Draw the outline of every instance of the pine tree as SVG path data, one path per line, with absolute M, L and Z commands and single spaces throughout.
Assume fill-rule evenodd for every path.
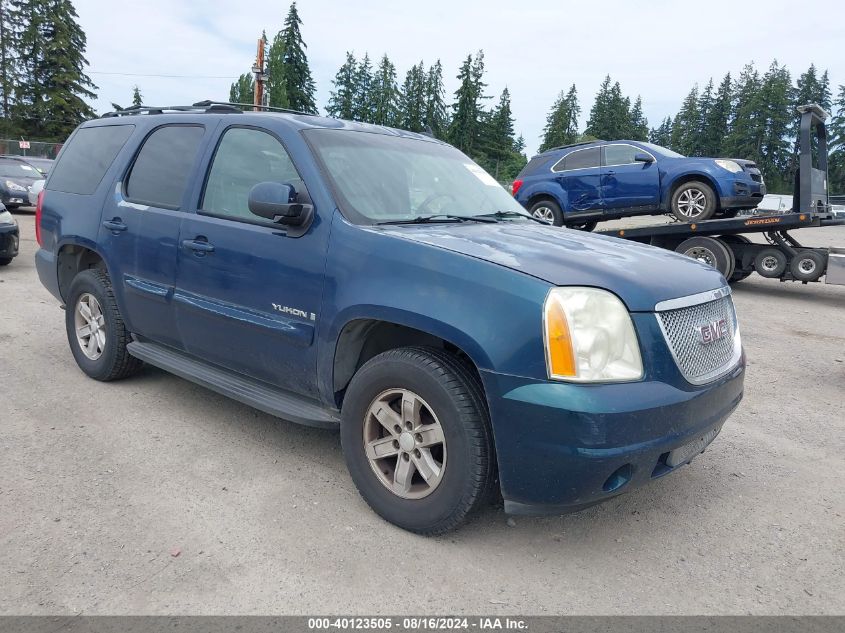
M 509 89 L 505 88 L 501 94 L 499 102 L 486 119 L 482 134 L 482 144 L 478 149 L 484 160 L 486 168 L 498 179 L 501 174 L 510 176 L 510 170 L 506 167 L 515 159 L 516 149 L 516 141 Z
M 407 130 L 415 132 L 423 132 L 425 128 L 426 96 L 426 78 L 423 61 L 412 67 L 408 71 L 400 93 L 399 126 Z
M 696 84 L 684 100 L 680 109 L 673 122 L 670 144 L 671 149 L 685 155 L 696 155 L 699 144 L 698 139 L 700 120 L 698 105 L 698 87 Z
M 273 107 L 286 108 L 291 107 L 287 92 L 287 81 L 285 65 L 285 48 L 284 31 L 279 31 L 275 36 L 267 54 L 266 70 L 268 76 L 267 89 L 268 104 Z
M 649 134 L 649 140 L 650 142 L 660 146 L 667 147 L 671 145 L 671 139 L 673 124 L 672 116 L 668 116 L 661 122 L 660 126 L 656 128 L 652 128 Z
M 424 119 L 426 127 L 431 130 L 435 137 L 442 139 L 446 136 L 449 121 L 445 99 L 445 92 L 442 73 L 442 66 L 439 59 L 429 69 L 426 78 L 425 98 L 426 102 L 426 107 Z
M 760 101 L 760 91 L 762 84 L 759 74 L 752 64 L 747 64 L 743 69 L 734 86 L 734 105 L 730 127 L 730 131 L 723 147 L 723 154 L 755 160 L 760 156 L 765 130 L 765 120 L 762 113 L 763 105 Z
M 249 73 L 241 74 L 237 81 L 231 85 L 229 96 L 229 102 L 232 103 L 246 104 L 242 109 L 246 110 L 251 109 L 250 104 L 254 104 L 254 95 L 255 85 L 253 76 Z
M 459 86 L 455 93 L 455 100 L 452 105 L 453 114 L 448 133 L 449 142 L 465 153 L 472 155 L 480 132 L 481 124 L 481 101 L 482 95 L 479 91 L 483 89 L 480 79 L 477 75 L 478 68 L 473 60 L 472 55 L 468 55 L 462 65 L 457 76 L 460 82 Z M 483 55 L 479 51 L 479 56 Z
M 561 91 L 546 119 L 543 138 L 539 151 L 543 152 L 553 147 L 557 147 L 574 143 L 578 137 L 578 121 L 581 110 L 578 102 L 576 86 L 573 84 L 567 93 Z
M 791 160 L 791 142 L 788 135 L 793 117 L 791 113 L 792 89 L 790 73 L 774 60 L 763 77 L 759 95 L 760 115 L 763 126 L 763 130 L 759 154 L 755 159 L 772 191 L 788 191 L 791 187 L 786 176 Z
M 697 104 L 698 108 L 699 120 L 697 125 L 694 154 L 700 156 L 709 156 L 706 146 L 707 123 L 715 104 L 714 85 L 713 79 L 711 77 L 701 93 Z
M 354 120 L 371 123 L 374 117 L 374 99 L 373 88 L 374 82 L 372 65 L 369 56 L 366 52 L 364 58 L 358 66 L 357 72 L 355 76 L 355 97 Z
M 143 105 L 143 98 L 139 86 L 135 85 L 133 88 L 132 105 L 134 107 L 138 107 Z
M 19 75 L 18 60 L 16 54 L 16 43 L 20 28 L 19 12 L 14 4 L 8 0 L 0 0 L 0 138 L 17 136 L 18 129 L 12 118 L 12 105 L 14 101 L 14 87 L 19 83 Z
M 83 70 L 89 64 L 85 58 L 86 36 L 77 22 L 78 16 L 70 0 L 16 0 L 23 26 L 16 40 L 21 77 L 16 88 L 13 115 L 19 118 L 24 135 L 32 137 L 64 140 L 77 125 L 96 115 L 85 99 L 94 99 L 96 87 Z
M 347 52 L 345 61 L 338 71 L 333 81 L 335 90 L 331 92 L 326 111 L 329 116 L 351 120 L 356 118 L 357 110 L 357 85 L 359 70 L 359 66 L 352 52 Z
M 845 85 L 840 85 L 837 97 L 832 107 L 832 116 L 828 126 L 829 172 L 829 190 L 831 194 L 845 195 Z
M 397 84 L 397 77 L 395 67 L 385 53 L 376 69 L 373 82 L 373 117 L 372 122 L 379 125 L 394 126 L 398 124 L 399 110 L 399 90 Z
M 630 136 L 631 131 L 631 112 L 630 99 L 622 96 L 621 85 L 617 82 L 611 86 L 611 77 L 607 75 L 598 92 L 584 134 L 597 138 L 608 140 L 624 139 Z
M 295 110 L 317 114 L 315 99 L 315 84 L 310 71 L 305 50 L 307 46 L 303 40 L 300 28 L 302 21 L 299 16 L 295 1 L 290 7 L 282 30 L 275 37 L 269 54 L 268 70 L 270 86 L 270 106 L 287 107 Z
M 644 115 L 642 108 L 642 101 L 639 94 L 630 113 L 630 130 L 627 136 L 630 140 L 646 141 L 648 138 L 649 129 L 647 120 Z
M 700 142 L 701 154 L 710 157 L 717 157 L 722 155 L 722 148 L 728 133 L 732 107 L 733 96 L 731 75 L 728 73 L 723 79 L 717 90 L 712 104 L 707 113 L 702 116 L 702 125 Z

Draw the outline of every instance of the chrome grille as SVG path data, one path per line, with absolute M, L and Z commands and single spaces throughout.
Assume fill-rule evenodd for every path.
M 741 354 L 741 348 L 735 311 L 729 291 L 725 291 L 721 297 L 693 305 L 663 310 L 658 309 L 657 317 L 671 351 L 680 370 L 686 379 L 693 384 L 703 384 L 719 377 L 736 365 Z M 702 339 L 702 328 L 712 327 L 723 319 L 727 326 L 724 335 L 706 343 Z M 677 299 L 666 303 L 678 303 Z

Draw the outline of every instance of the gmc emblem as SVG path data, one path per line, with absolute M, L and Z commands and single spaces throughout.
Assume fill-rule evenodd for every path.
M 728 334 L 728 325 L 726 319 L 723 318 L 697 327 L 696 329 L 698 333 L 700 343 L 704 345 L 710 344 L 724 337 Z

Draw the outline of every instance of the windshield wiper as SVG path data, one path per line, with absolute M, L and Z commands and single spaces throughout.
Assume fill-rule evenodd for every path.
M 512 211 L 503 211 L 499 210 L 491 213 L 483 214 L 474 217 L 483 218 L 495 218 L 495 220 L 499 220 L 514 217 L 519 217 L 529 219 L 542 224 L 546 225 L 550 224 L 547 221 L 537 218 L 529 214 Z
M 454 221 L 455 222 L 472 221 L 484 223 L 494 223 L 497 221 L 491 217 L 479 216 L 469 216 L 449 214 L 433 214 L 435 215 L 419 216 L 409 219 L 401 219 L 378 222 L 376 225 L 392 225 L 415 224 L 433 223 Z

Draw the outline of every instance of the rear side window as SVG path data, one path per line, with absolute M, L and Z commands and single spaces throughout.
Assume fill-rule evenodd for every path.
M 555 166 L 555 171 L 572 170 L 599 167 L 600 161 L 600 149 L 599 147 L 573 151 Z
M 529 175 L 535 172 L 540 170 L 543 165 L 549 162 L 550 158 L 549 156 L 536 156 L 531 159 L 518 175 L 518 177 Z
M 63 149 L 60 159 L 53 169 L 49 181 L 48 189 L 76 194 L 87 195 L 93 194 L 116 157 L 134 130 L 134 125 L 118 125 L 81 128 L 75 133 L 70 141 Z
M 201 126 L 175 125 L 158 128 L 147 138 L 136 158 L 128 177 L 125 189 L 127 198 L 133 201 L 163 208 L 179 209 L 205 129 Z

